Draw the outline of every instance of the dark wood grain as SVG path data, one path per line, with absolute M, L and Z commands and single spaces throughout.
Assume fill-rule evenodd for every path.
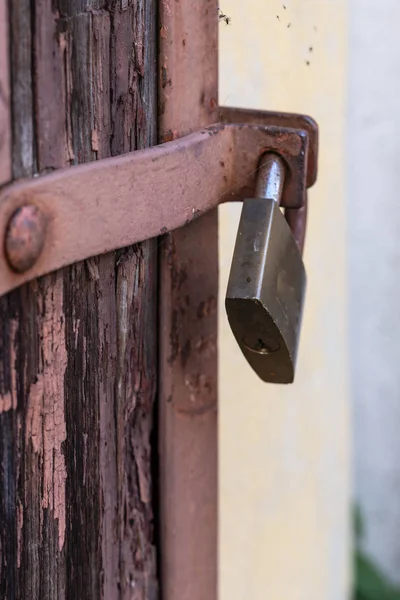
M 29 284 L 0 300 L 0 593 L 1 599 L 113 599 L 152 600 L 158 596 L 151 468 L 152 454 L 153 405 L 156 391 L 156 242 L 147 243 L 80 263 Z M 13 175 L 18 178 L 149 146 L 156 142 L 155 4 L 153 0 L 98 1 L 54 0 L 12 0 L 10 19 L 12 70 L 13 148 Z
M 0 0 L 0 186 L 11 179 L 11 121 L 10 98 L 10 65 L 8 31 L 8 4 L 7 0 Z

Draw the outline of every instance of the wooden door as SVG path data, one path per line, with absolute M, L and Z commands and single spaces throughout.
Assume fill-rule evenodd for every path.
M 182 232 L 78 263 L 27 284 L 0 298 L 0 597 L 8 600 L 93 599 L 154 600 L 162 596 L 168 600 L 212 600 L 216 593 L 216 316 L 217 296 L 216 213 L 211 213 Z M 1 183 L 140 149 L 179 136 L 214 119 L 216 106 L 216 37 L 218 14 L 214 0 L 198 3 L 133 0 L 0 0 L 0 171 Z

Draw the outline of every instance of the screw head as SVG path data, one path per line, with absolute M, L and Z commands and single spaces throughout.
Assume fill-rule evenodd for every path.
M 16 210 L 10 219 L 7 226 L 5 240 L 5 254 L 10 267 L 15 271 L 19 273 L 23 273 L 31 269 L 39 257 L 43 249 L 45 241 L 47 225 L 47 219 L 37 206 L 31 205 L 24 205 Z

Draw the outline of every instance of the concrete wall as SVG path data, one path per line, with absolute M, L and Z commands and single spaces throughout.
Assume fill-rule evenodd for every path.
M 223 303 L 239 215 L 240 206 L 225 206 L 221 209 L 220 246 L 221 287 L 220 324 L 220 596 L 221 600 L 343 600 L 349 596 L 349 508 L 350 504 L 349 403 L 346 332 L 346 302 L 345 115 L 347 48 L 347 20 L 345 0 L 224 0 L 220 7 L 231 19 L 231 23 L 220 25 L 220 101 L 228 105 L 307 112 L 314 116 L 321 126 L 320 173 L 318 183 L 310 195 L 310 213 L 305 260 L 308 272 L 307 300 L 296 384 L 289 387 L 275 387 L 261 383 L 247 365 L 236 345 L 226 320 Z
M 349 323 L 351 384 L 354 409 L 353 421 L 354 425 L 355 489 L 357 500 L 361 506 L 366 528 L 366 549 L 393 579 L 400 582 L 400 335 L 400 77 L 400 40 L 399 36 L 400 4 L 399 0 L 350 0 L 350 65 L 348 115 L 348 135 L 349 193 L 348 216 L 350 269 L 349 274 L 350 308 Z

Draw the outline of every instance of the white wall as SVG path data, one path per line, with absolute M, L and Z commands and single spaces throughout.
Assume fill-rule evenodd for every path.
M 400 583 L 400 287 L 400 0 L 350 0 L 350 63 L 348 117 L 348 181 L 349 197 L 348 212 L 350 318 L 349 323 L 351 380 L 353 404 L 355 475 L 355 492 L 362 509 L 367 530 L 366 548 L 392 578 Z
M 231 19 L 230 25 L 220 25 L 220 101 L 230 105 L 307 112 L 317 119 L 321 128 L 320 172 L 318 182 L 310 195 L 310 211 L 305 258 L 308 274 L 307 300 L 296 383 L 288 387 L 264 385 L 249 368 L 237 347 L 227 323 L 223 302 L 237 228 L 240 206 L 225 206 L 221 209 L 220 242 L 221 289 L 220 304 L 220 600 L 344 600 L 348 598 L 349 580 L 349 524 L 350 510 L 349 397 L 347 384 L 345 202 L 345 116 L 347 45 L 346 0 L 223 0 L 220 7 Z

